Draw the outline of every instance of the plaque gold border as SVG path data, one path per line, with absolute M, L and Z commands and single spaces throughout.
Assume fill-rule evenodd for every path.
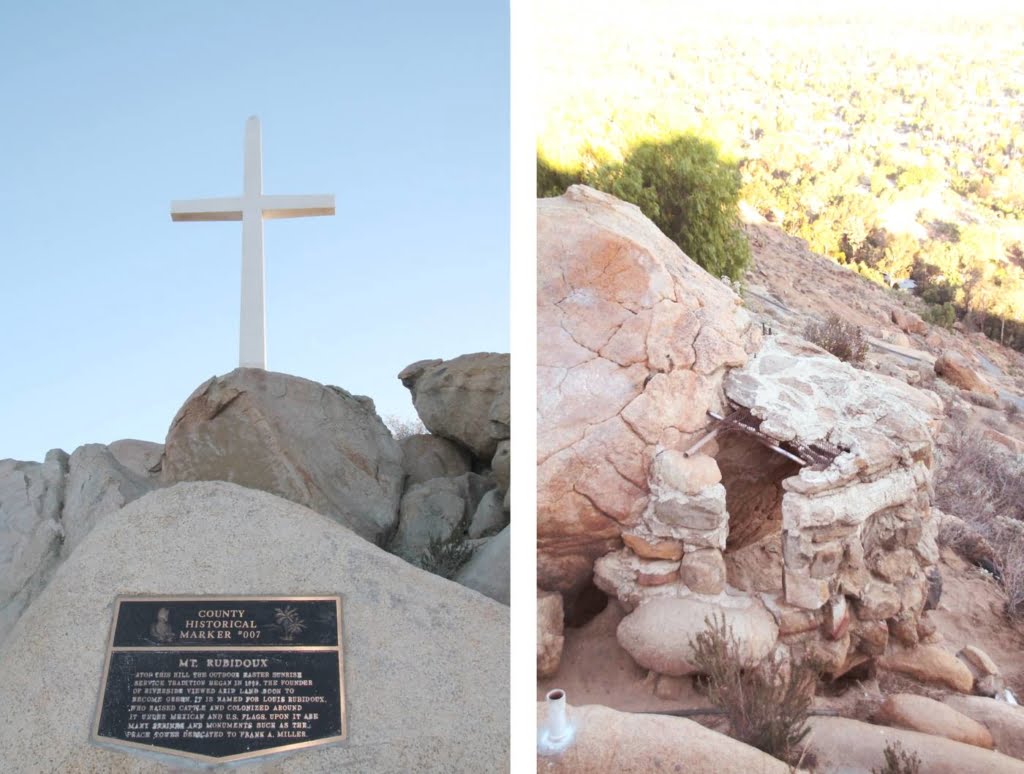
M 295 596 L 271 595 L 119 595 L 115 598 L 114 612 L 110 626 L 101 682 L 90 739 L 95 745 L 114 750 L 125 748 L 144 751 L 155 754 L 176 756 L 207 763 L 223 763 L 263 757 L 341 742 L 347 740 L 347 707 L 345 683 L 342 615 L 343 611 L 342 596 L 338 594 Z M 124 740 L 98 734 L 108 678 L 111 657 L 115 649 L 113 645 L 122 602 L 199 602 L 203 601 L 218 602 L 242 600 L 264 602 L 287 601 L 305 602 L 318 601 L 334 601 L 337 613 L 337 646 L 298 646 L 291 648 L 276 646 L 261 648 L 257 646 L 231 647 L 231 651 L 274 651 L 326 652 L 337 650 L 339 666 L 339 687 L 341 734 L 337 736 L 288 744 L 235 755 L 221 756 L 210 756 Z M 121 647 L 116 652 L 137 652 L 141 651 L 164 652 L 174 651 L 201 652 L 205 650 L 224 650 L 224 648 Z

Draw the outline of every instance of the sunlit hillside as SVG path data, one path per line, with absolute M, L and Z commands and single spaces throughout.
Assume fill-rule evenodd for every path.
M 741 199 L 788 232 L 806 238 L 811 248 L 883 284 L 913 278 L 934 322 L 950 326 L 958 320 L 1016 348 L 1024 350 L 1024 13 L 1005 14 L 964 6 L 957 17 L 932 9 L 927 17 L 862 12 L 858 15 L 764 11 L 756 15 L 718 14 L 657 0 L 589 7 L 563 0 L 538 7 L 538 152 L 543 164 L 574 174 L 609 158 L 620 159 L 638 142 L 690 131 L 716 141 L 723 155 L 736 161 L 742 174 Z

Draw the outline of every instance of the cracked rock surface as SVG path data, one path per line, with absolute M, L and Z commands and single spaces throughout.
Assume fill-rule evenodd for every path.
M 721 383 L 726 369 L 743 365 L 759 343 L 760 332 L 753 329 L 736 293 L 694 263 L 634 206 L 584 186 L 572 186 L 564 196 L 538 201 L 538 585 L 544 589 L 575 593 L 588 582 L 594 560 L 621 545 L 621 529 L 640 517 L 648 497 L 648 470 L 658 447 L 678 448 L 707 425 L 706 411 L 720 408 Z
M 377 541 L 389 535 L 396 525 L 404 475 L 401 449 L 376 412 L 372 399 L 291 375 L 244 367 L 201 384 L 178 412 L 167 435 L 162 474 L 162 483 L 221 480 L 276 494 L 335 519 L 369 541 Z

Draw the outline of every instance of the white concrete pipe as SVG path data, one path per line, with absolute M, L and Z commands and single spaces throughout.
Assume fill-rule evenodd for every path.
M 547 704 L 547 720 L 540 732 L 538 743 L 538 749 L 541 754 L 553 754 L 563 751 L 571 744 L 574 734 L 574 729 L 567 717 L 566 695 L 563 689 L 555 689 L 548 692 L 546 696 Z

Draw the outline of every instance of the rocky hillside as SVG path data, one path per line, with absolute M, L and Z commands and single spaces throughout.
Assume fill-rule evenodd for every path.
M 1012 703 L 1024 690 L 1024 631 L 1019 622 L 1017 567 L 1007 546 L 1024 546 L 1019 509 L 1024 426 L 1018 421 L 1024 359 L 981 336 L 925 324 L 912 297 L 884 289 L 808 250 L 807 245 L 754 216 L 744 225 L 754 253 L 753 266 L 737 287 L 703 273 L 634 208 L 588 188 L 538 202 L 539 419 L 538 424 L 538 699 L 558 688 L 569 695 L 568 723 L 602 715 L 593 704 L 628 712 L 691 712 L 698 723 L 733 736 L 743 733 L 723 717 L 708 714 L 707 661 L 693 644 L 709 620 L 721 619 L 735 638 L 734 662 L 752 673 L 813 663 L 818 676 L 802 767 L 815 771 L 872 771 L 896 743 L 918 757 L 922 771 L 1024 771 L 1024 712 Z M 648 771 L 661 756 L 706 755 L 713 736 L 667 750 L 656 729 L 685 721 L 635 716 L 614 722 L 630 724 L 630 756 L 615 759 L 621 770 Z M 863 361 L 846 364 L 803 338 L 808 325 L 835 317 L 860 329 L 866 344 Z M 602 761 L 609 751 L 581 729 L 572 759 Z M 732 759 L 729 743 L 721 742 L 716 754 Z M 542 750 L 542 764 L 561 766 Z M 542 739 L 549 712 L 541 706 Z
M 58 568 L 100 520 L 154 490 L 183 482 L 224 481 L 273 494 L 325 515 L 367 541 L 390 550 L 412 564 L 509 604 L 510 466 L 509 355 L 477 352 L 449 360 L 421 360 L 399 374 L 429 432 L 395 439 L 376 412 L 372 399 L 288 374 L 241 368 L 204 382 L 189 396 L 173 419 L 164 444 L 123 439 L 107 446 L 89 443 L 70 454 L 55 448 L 42 463 L 0 459 L 0 644 Z

